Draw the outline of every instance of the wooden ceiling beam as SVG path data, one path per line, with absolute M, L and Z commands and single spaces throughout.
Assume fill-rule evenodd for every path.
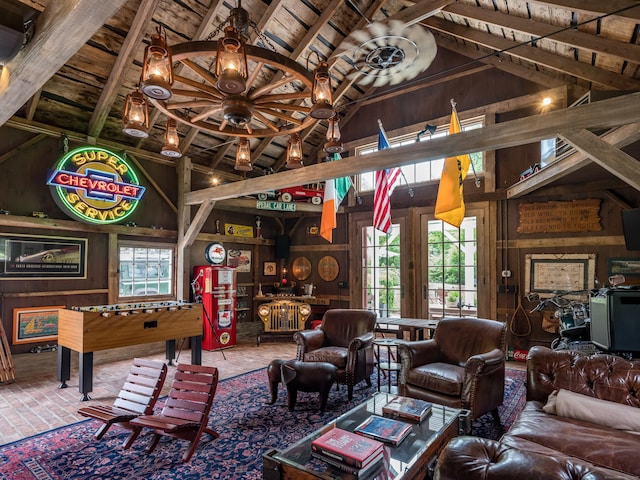
M 97 2 L 93 0 L 56 0 L 49 3 L 38 19 L 34 37 L 15 58 L 2 68 L 0 82 L 0 125 L 4 125 L 31 97 L 37 94 L 40 89 L 116 12 L 127 0 L 114 0 Z
M 621 151 L 589 131 L 585 129 L 560 132 L 557 135 L 575 147 L 575 148 L 601 167 L 637 190 L 640 191 L 640 175 L 638 175 L 640 168 L 640 161 Z
M 546 6 L 562 8 L 573 11 L 589 14 L 604 14 L 625 9 L 625 10 L 615 15 L 622 17 L 629 18 L 633 20 L 640 20 L 640 5 L 637 0 L 609 0 L 605 1 L 599 0 L 528 0 L 529 3 Z
M 539 38 L 543 37 L 548 40 L 586 51 L 614 56 L 637 64 L 640 63 L 640 45 L 631 44 L 613 40 L 574 29 L 565 29 L 561 27 L 484 8 L 466 4 L 456 3 L 445 8 L 446 12 L 466 19 L 470 19 L 499 28 L 518 32 L 525 35 Z
M 640 90 L 640 81 L 623 75 L 601 69 L 594 66 L 545 51 L 540 48 L 533 47 L 487 33 L 482 32 L 438 18 L 430 18 L 425 22 L 428 27 L 443 33 L 454 36 L 465 41 L 475 43 L 527 62 L 541 65 L 556 71 L 589 81 L 594 84 L 608 89 L 629 90 Z
M 472 59 L 476 60 L 480 63 L 490 65 L 497 69 L 515 76 L 544 86 L 550 88 L 555 88 L 565 86 L 566 82 L 558 78 L 543 73 L 537 70 L 532 66 L 530 67 L 510 61 L 508 57 L 503 58 L 498 54 L 487 56 L 487 52 L 481 50 L 468 45 L 461 44 L 450 38 L 442 36 L 439 32 L 435 32 L 436 39 L 438 46 Z
M 586 155 L 580 151 L 576 151 L 570 155 L 553 162 L 534 175 L 514 185 L 507 189 L 507 198 L 518 198 L 531 193 L 554 182 L 560 178 L 567 176 L 591 163 L 591 159 Z M 637 141 L 640 140 L 640 124 L 634 123 L 613 129 L 602 136 L 602 140 L 617 148 L 621 148 Z
M 98 137 L 102 130 L 124 79 L 126 69 L 131 66 L 135 49 L 139 46 L 144 35 L 144 31 L 151 19 L 155 10 L 160 2 L 160 0 L 143 0 L 138 9 L 109 76 L 103 88 L 99 98 L 91 116 L 87 130 L 89 135 L 93 137 Z
M 487 126 L 482 128 L 404 146 L 342 161 L 312 165 L 303 168 L 187 193 L 185 200 L 186 204 L 198 204 L 206 201 L 219 200 L 252 194 L 267 190 L 276 190 L 290 186 L 307 184 L 345 176 L 353 175 L 361 172 L 413 164 L 419 161 L 430 161 L 477 151 L 490 151 L 539 141 L 543 139 L 553 137 L 569 125 L 574 129 L 598 128 L 603 129 L 640 121 L 640 92 L 626 95 L 570 108 Z

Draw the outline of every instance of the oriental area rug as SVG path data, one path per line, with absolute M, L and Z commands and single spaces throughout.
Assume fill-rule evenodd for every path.
M 112 427 L 101 441 L 95 441 L 93 435 L 99 423 L 93 420 L 86 420 L 27 438 L 0 447 L 0 480 L 87 479 L 193 479 L 256 480 L 262 478 L 262 455 L 273 449 L 281 449 L 293 443 L 359 404 L 375 392 L 376 378 L 372 376 L 373 387 L 368 388 L 364 382 L 356 386 L 352 402 L 347 400 L 346 387 L 342 386 L 339 391 L 332 389 L 325 413 L 318 412 L 317 393 L 299 393 L 295 412 L 289 412 L 286 406 L 286 390 L 280 387 L 278 401 L 273 405 L 264 404 L 270 398 L 266 370 L 261 369 L 219 382 L 208 425 L 221 435 L 214 441 L 205 433 L 190 463 L 182 463 L 181 457 L 186 447 L 186 442 L 164 437 L 151 455 L 145 452 L 150 436 L 142 434 L 128 451 L 121 447 L 129 432 L 117 426 Z M 525 402 L 524 371 L 507 369 L 504 405 L 499 409 L 503 426 L 508 429 Z M 473 422 L 473 434 L 496 439 L 501 433 L 500 427 L 494 424 L 490 413 Z

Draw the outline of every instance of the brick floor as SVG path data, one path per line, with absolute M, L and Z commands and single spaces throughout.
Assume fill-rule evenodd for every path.
M 72 353 L 71 379 L 67 382 L 68 388 L 59 390 L 56 378 L 57 352 L 28 353 L 14 356 L 16 383 L 0 384 L 0 445 L 12 442 L 39 433 L 83 420 L 77 413 L 77 408 L 94 403 L 112 403 L 119 391 L 130 368 L 132 357 L 141 357 L 158 360 L 165 360 L 162 345 L 145 345 L 94 353 L 94 390 L 90 393 L 91 401 L 82 402 L 78 387 L 77 355 Z M 266 366 L 274 358 L 295 358 L 295 343 L 262 343 L 259 347 L 252 343 L 241 343 L 235 347 L 224 350 L 224 359 L 221 351 L 203 352 L 203 364 L 218 366 L 220 379 L 228 378 Z M 170 366 L 169 371 L 162 394 L 167 394 L 176 368 Z M 180 352 L 178 362 L 190 363 L 190 350 Z

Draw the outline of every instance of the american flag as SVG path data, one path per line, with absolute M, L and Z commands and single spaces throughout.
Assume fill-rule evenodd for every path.
M 383 232 L 388 234 L 391 229 L 391 211 L 390 198 L 392 193 L 401 174 L 400 168 L 395 167 L 388 169 L 375 171 L 374 217 L 374 227 Z M 380 120 L 379 123 L 378 151 L 389 148 L 389 144 Z

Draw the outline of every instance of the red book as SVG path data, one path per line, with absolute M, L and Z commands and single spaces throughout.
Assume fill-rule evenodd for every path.
M 379 454 L 384 448 L 384 444 L 376 440 L 368 438 L 337 428 L 333 428 L 322 435 L 312 442 L 311 448 L 312 452 L 316 452 L 326 456 L 359 468 L 363 468 L 373 461 L 379 458 Z

